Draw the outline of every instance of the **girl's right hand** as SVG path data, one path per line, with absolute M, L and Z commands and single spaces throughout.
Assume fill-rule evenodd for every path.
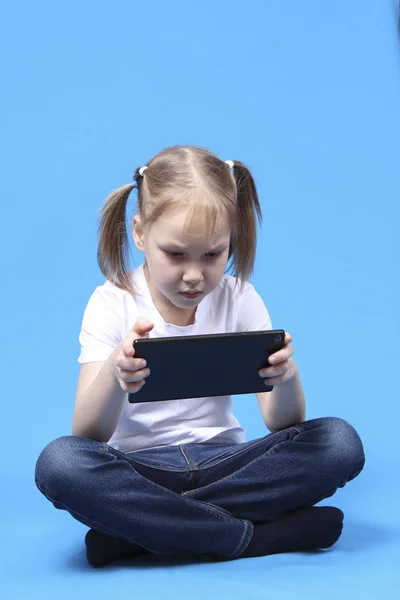
M 115 369 L 117 379 L 123 391 L 127 393 L 135 393 L 139 391 L 145 383 L 145 378 L 150 374 L 150 370 L 146 367 L 146 363 L 144 359 L 134 358 L 135 350 L 133 346 L 133 341 L 138 338 L 148 338 L 151 330 L 155 326 L 146 317 L 139 317 L 136 321 L 128 335 L 124 338 L 120 344 L 120 351 L 117 355 L 115 361 Z

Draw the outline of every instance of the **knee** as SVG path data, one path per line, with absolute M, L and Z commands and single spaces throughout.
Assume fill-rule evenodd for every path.
M 74 436 L 63 436 L 52 441 L 41 452 L 37 460 L 35 468 L 35 482 L 38 488 L 42 491 L 49 485 L 52 487 L 62 480 L 64 481 L 76 476 L 76 470 L 79 463 L 79 451 L 84 440 L 83 438 L 78 438 Z
M 325 447 L 328 449 L 328 460 L 330 467 L 337 466 L 340 470 L 346 474 L 348 480 L 357 476 L 363 469 L 365 462 L 365 457 L 363 445 L 360 436 L 352 425 L 343 419 L 335 417 L 325 419 L 327 430 L 327 443 Z

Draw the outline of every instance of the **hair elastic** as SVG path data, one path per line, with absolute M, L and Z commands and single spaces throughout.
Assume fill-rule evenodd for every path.
M 233 169 L 234 167 L 234 162 L 231 160 L 226 160 L 225 163 L 231 168 L 229 169 Z
M 139 170 L 139 174 L 142 178 L 143 176 L 144 171 L 148 168 L 148 167 L 149 166 L 144 166 L 140 168 Z

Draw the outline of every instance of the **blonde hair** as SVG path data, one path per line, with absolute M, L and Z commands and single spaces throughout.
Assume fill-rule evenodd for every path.
M 157 154 L 146 164 L 148 168 L 140 175 L 138 167 L 133 178 L 135 183 L 130 183 L 114 191 L 106 200 L 101 210 L 98 229 L 99 242 L 97 256 L 99 267 L 106 278 L 120 288 L 136 296 L 129 273 L 129 243 L 126 227 L 126 203 L 131 192 L 137 185 L 138 191 L 138 213 L 143 227 L 153 224 L 165 212 L 180 208 L 190 208 L 185 230 L 199 217 L 206 223 L 211 237 L 218 219 L 228 219 L 231 235 L 228 259 L 233 259 L 228 271 L 233 265 L 236 284 L 240 278 L 242 288 L 254 269 L 257 235 L 256 214 L 261 225 L 262 214 L 254 180 L 248 168 L 240 161 L 233 161 L 233 175 L 229 165 L 209 151 L 198 147 L 185 145 L 169 147 Z

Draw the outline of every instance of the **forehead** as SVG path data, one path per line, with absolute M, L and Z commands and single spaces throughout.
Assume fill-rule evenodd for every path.
M 154 225 L 156 232 L 158 243 L 168 243 L 189 246 L 195 246 L 205 244 L 217 245 L 229 241 L 230 237 L 230 228 L 227 220 L 220 217 L 215 218 L 215 223 L 209 221 L 205 218 L 198 217 L 193 220 L 189 210 L 181 210 L 161 215 Z

